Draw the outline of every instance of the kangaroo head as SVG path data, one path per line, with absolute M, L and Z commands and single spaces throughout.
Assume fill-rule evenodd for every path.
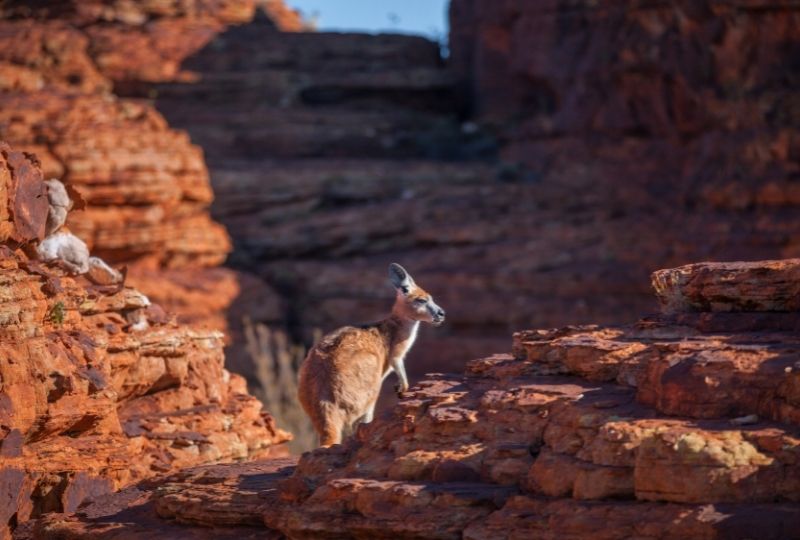
M 435 303 L 432 296 L 416 284 L 411 276 L 403 267 L 396 263 L 392 263 L 389 267 L 389 274 L 391 282 L 398 292 L 393 313 L 409 320 L 419 321 L 432 323 L 437 326 L 441 325 L 445 319 L 445 311 Z

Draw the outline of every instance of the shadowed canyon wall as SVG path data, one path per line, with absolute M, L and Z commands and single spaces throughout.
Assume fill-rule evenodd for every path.
M 678 2 L 587 1 L 497 2 L 486 0 L 453 0 L 451 7 L 451 65 L 478 118 L 492 125 L 502 141 L 504 159 L 525 163 L 543 190 L 558 185 L 565 199 L 557 208 L 563 214 L 584 215 L 598 231 L 609 263 L 639 276 L 645 268 L 696 259 L 749 258 L 797 255 L 798 156 L 800 145 L 795 129 L 800 102 L 794 89 L 800 77 L 799 49 L 800 9 L 793 3 L 767 0 Z M 628 234 L 613 231 L 618 224 L 630 230 Z

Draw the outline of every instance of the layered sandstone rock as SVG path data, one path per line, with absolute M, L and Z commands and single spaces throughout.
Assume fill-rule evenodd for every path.
M 192 76 L 180 66 L 184 60 L 203 47 L 228 26 L 249 22 L 256 16 L 257 10 L 263 10 L 269 17 L 275 27 L 285 31 L 296 31 L 304 28 L 305 24 L 298 13 L 290 9 L 280 0 L 193 0 L 178 2 L 167 0 L 143 2 L 132 2 L 124 0 L 103 0 L 29 3 L 12 0 L 4 3 L 0 10 L 0 17 L 10 19 L 30 18 L 68 22 L 81 28 L 90 44 L 90 54 L 99 71 L 119 85 L 169 81 Z
M 86 496 L 104 494 L 149 477 L 190 465 L 271 455 L 289 438 L 246 390 L 243 378 L 225 371 L 220 332 L 177 326 L 140 291 L 123 285 L 100 286 L 32 258 L 34 244 L 43 239 L 49 208 L 42 174 L 35 156 L 12 151 L 6 144 L 0 145 L 0 454 L 0 518 L 2 538 L 23 521 L 54 511 L 74 511 Z
M 798 71 L 791 59 L 797 45 L 800 14 L 793 4 L 768 0 L 745 1 L 709 0 L 698 2 L 555 1 L 549 2 L 454 0 L 451 6 L 451 46 L 454 68 L 470 93 L 478 116 L 495 125 L 506 142 L 504 157 L 526 163 L 546 182 L 566 182 L 579 191 L 590 191 L 607 206 L 627 201 L 627 212 L 656 211 L 685 226 L 684 242 L 695 235 L 700 242 L 701 223 L 712 233 L 703 243 L 724 245 L 729 252 L 744 244 L 754 250 L 768 248 L 784 257 L 796 254 L 796 238 L 755 234 L 756 223 L 782 223 L 798 201 L 796 184 L 798 140 L 792 131 L 798 104 L 791 90 Z M 712 216 L 699 220 L 700 210 Z
M 245 287 L 271 310 L 266 320 L 280 319 L 275 292 L 246 275 L 218 268 L 231 248 L 225 229 L 210 220 L 207 209 L 213 197 L 201 149 L 191 144 L 187 135 L 169 128 L 163 117 L 144 102 L 120 99 L 108 91 L 130 79 L 139 82 L 181 78 L 178 68 L 184 58 L 200 48 L 227 26 L 253 19 L 258 7 L 276 15 L 280 28 L 300 28 L 300 18 L 279 2 L 78 2 L 29 4 L 10 2 L 3 4 L 0 38 L 0 137 L 39 156 L 46 176 L 60 179 L 85 201 L 86 211 L 72 214 L 70 226 L 98 254 L 110 262 L 127 266 L 129 281 L 184 321 L 214 329 L 238 331 L 243 308 L 234 309 L 237 318 L 230 326 L 227 311 Z
M 250 21 L 261 8 L 274 19 L 273 28 L 296 29 L 302 25 L 298 16 L 278 1 L 198 2 L 39 2 L 5 2 L 0 12 L 0 138 L 13 142 L 14 147 L 37 153 L 47 178 L 56 177 L 65 183 L 84 211 L 71 214 L 69 228 L 85 241 L 94 254 L 125 270 L 129 282 L 184 323 L 198 326 L 211 335 L 214 330 L 225 331 L 231 370 L 255 375 L 254 361 L 246 350 L 242 327 L 245 316 L 263 322 L 283 321 L 284 315 L 280 299 L 270 286 L 248 274 L 219 267 L 231 249 L 225 228 L 209 219 L 208 207 L 213 197 L 201 149 L 191 143 L 186 133 L 173 130 L 155 109 L 142 100 L 121 99 L 117 96 L 126 84 L 184 79 L 188 73 L 180 69 L 182 61 L 230 25 Z
M 89 41 L 84 33 L 61 21 L 0 20 L 2 72 L 9 75 L 0 93 L 0 137 L 27 151 L 35 152 L 41 161 L 45 176 L 61 179 L 85 204 L 85 211 L 72 214 L 69 225 L 94 253 L 112 263 L 130 266 L 130 281 L 190 320 L 203 321 L 202 310 L 170 300 L 176 295 L 168 276 L 155 270 L 192 268 L 200 281 L 214 281 L 218 283 L 217 310 L 230 304 L 237 291 L 224 283 L 237 280 L 233 275 L 208 269 L 223 262 L 230 248 L 225 229 L 210 220 L 206 209 L 213 198 L 201 150 L 191 144 L 187 135 L 170 129 L 160 114 L 145 104 L 117 98 L 107 91 L 112 84 L 97 71 L 88 53 Z
M 481 539 L 537 537 L 548 538 L 795 538 L 800 524 L 800 358 L 796 329 L 798 312 L 734 312 L 712 304 L 703 311 L 673 312 L 623 327 L 587 326 L 515 333 L 512 353 L 469 361 L 463 375 L 432 374 L 411 389 L 395 408 L 372 423 L 361 427 L 346 443 L 304 454 L 297 464 L 277 462 L 195 469 L 173 476 L 148 495 L 137 492 L 147 509 L 151 535 L 168 524 L 154 520 L 155 515 L 192 526 L 260 526 L 292 538 L 460 538 Z M 82 515 L 49 517 L 28 530 L 49 538 L 64 534 L 96 538 L 123 518 L 121 495 L 116 506 L 90 505 Z M 697 265 L 708 280 L 741 286 L 740 306 L 756 283 L 764 290 L 780 290 L 782 273 L 797 261 L 753 262 L 731 279 L 731 271 L 744 265 L 731 263 Z M 687 268 L 656 272 L 654 282 L 666 273 L 692 273 Z
M 800 261 L 794 259 L 765 262 L 717 264 L 713 263 L 702 263 L 656 272 L 653 276 L 653 285 L 663 307 L 669 311 L 713 311 L 786 312 L 797 311 L 800 306 L 800 280 L 798 275 Z
M 383 315 L 393 292 L 385 285 L 384 266 L 396 258 L 413 271 L 451 314 L 451 322 L 433 338 L 425 331 L 408 364 L 417 376 L 430 369 L 460 368 L 464 358 L 496 350 L 506 334 L 519 328 L 595 322 L 616 324 L 658 307 L 645 285 L 652 266 L 676 266 L 696 260 L 780 258 L 798 256 L 797 140 L 792 131 L 796 8 L 780 2 L 702 2 L 696 6 L 671 2 L 507 2 L 456 0 L 452 5 L 451 55 L 447 71 L 434 44 L 412 37 L 274 33 L 264 21 L 228 29 L 183 63 L 195 80 L 150 86 L 156 105 L 174 125 L 187 129 L 207 153 L 216 197 L 212 214 L 229 229 L 235 247 L 230 262 L 239 269 L 256 269 L 261 279 L 281 292 L 294 337 L 309 342 L 315 327 L 326 331 L 344 323 L 367 322 Z M 493 141 L 474 122 L 490 127 L 500 143 L 500 160 L 492 160 Z M 460 100 L 457 80 L 472 80 L 471 90 Z M 463 114 L 471 102 L 475 115 Z

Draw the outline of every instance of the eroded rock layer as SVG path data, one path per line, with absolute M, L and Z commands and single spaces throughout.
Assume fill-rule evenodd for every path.
M 0 6 L 0 17 L 15 20 L 30 18 L 41 20 L 59 20 L 81 28 L 90 44 L 90 54 L 98 69 L 117 84 L 170 81 L 190 76 L 181 66 L 183 61 L 204 46 L 228 26 L 252 21 L 259 9 L 268 15 L 274 27 L 286 31 L 301 30 L 306 26 L 296 11 L 290 9 L 280 0 L 201 0 L 132 2 L 124 0 L 72 0 L 56 2 L 30 2 L 11 0 Z
M 46 178 L 59 178 L 85 203 L 84 211 L 72 213 L 69 225 L 94 253 L 112 263 L 129 265 L 130 281 L 157 300 L 162 300 L 170 281 L 163 274 L 146 270 L 191 268 L 200 280 L 235 281 L 235 276 L 223 276 L 208 269 L 222 263 L 231 247 L 225 230 L 209 218 L 206 208 L 213 198 L 201 150 L 190 143 L 187 135 L 170 129 L 161 115 L 144 103 L 118 99 L 108 91 L 112 83 L 101 74 L 88 53 L 90 41 L 84 32 L 63 21 L 0 20 L 0 137 L 39 157 Z M 200 309 L 167 301 L 163 304 L 192 320 L 201 320 Z M 231 288 L 218 287 L 223 309 L 233 300 Z
M 229 25 L 250 21 L 260 8 L 270 15 L 273 25 L 286 31 L 303 27 L 298 15 L 278 1 L 197 1 L 183 2 L 5 2 L 0 9 L 0 111 L 0 138 L 39 156 L 46 178 L 59 178 L 86 204 L 83 212 L 72 213 L 69 225 L 94 253 L 112 263 L 128 267 L 128 281 L 185 322 L 240 334 L 242 313 L 253 301 L 267 307 L 268 314 L 258 313 L 260 320 L 275 320 L 276 295 L 270 287 L 242 273 L 220 268 L 231 247 L 225 229 L 209 218 L 208 207 L 213 198 L 202 150 L 191 143 L 187 134 L 170 128 L 159 112 L 142 100 L 119 99 L 115 93 L 127 84 L 185 79 L 189 75 L 180 67 L 184 59 L 208 43 Z M 235 307 L 231 306 L 246 287 L 250 294 Z M 241 366 L 245 355 L 236 354 L 236 364 Z
M 212 330 L 200 330 L 176 325 L 140 291 L 123 285 L 101 286 L 33 258 L 33 246 L 44 238 L 48 209 L 46 190 L 38 161 L 31 155 L 13 151 L 5 144 L 0 145 L 0 464 L 0 538 L 25 520 L 53 511 L 74 511 L 86 496 L 107 493 L 149 477 L 195 464 L 257 457 L 283 451 L 278 445 L 289 438 L 261 408 L 261 404 L 247 392 L 243 379 L 224 370 L 222 334 Z
M 294 468 L 284 461 L 197 469 L 174 475 L 146 497 L 152 534 L 163 526 L 153 516 L 196 526 L 260 527 L 294 538 L 374 538 L 509 539 L 518 538 L 691 539 L 797 538 L 800 527 L 800 362 L 797 312 L 730 311 L 712 304 L 701 311 L 670 313 L 623 327 L 580 326 L 516 333 L 512 352 L 470 361 L 463 375 L 433 374 L 412 388 L 393 410 L 360 429 L 342 444 L 304 454 Z M 741 303 L 757 274 L 762 290 L 776 290 L 784 278 L 775 268 L 790 269 L 798 261 L 766 261 L 725 280 L 740 264 L 706 264 L 655 273 L 654 281 L 671 272 L 741 285 Z M 99 503 L 74 516 L 52 516 L 28 530 L 52 539 L 64 534 L 96 538 L 124 516 L 118 507 L 106 509 Z
M 800 309 L 800 260 L 788 260 L 728 263 L 723 265 L 716 263 L 701 263 L 688 265 L 678 268 L 659 271 L 653 274 L 653 285 L 662 307 L 668 312 L 725 311 L 746 312 L 792 312 Z

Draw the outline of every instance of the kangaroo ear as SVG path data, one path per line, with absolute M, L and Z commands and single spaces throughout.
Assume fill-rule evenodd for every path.
M 392 263 L 389 267 L 389 274 L 390 280 L 393 286 L 404 294 L 408 294 L 411 288 L 415 284 L 409 273 L 400 265 L 396 263 Z

